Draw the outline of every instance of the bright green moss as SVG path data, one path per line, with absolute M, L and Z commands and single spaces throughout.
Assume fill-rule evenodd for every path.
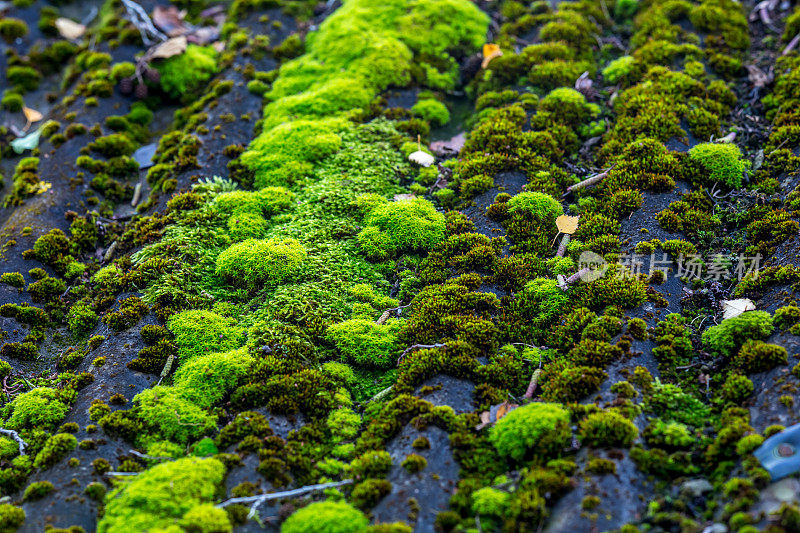
M 185 445 L 189 440 L 206 435 L 216 427 L 216 418 L 210 415 L 204 410 L 181 396 L 182 391 L 171 387 L 159 386 L 145 390 L 134 397 L 134 403 L 137 415 L 147 428 L 147 432 L 138 436 L 142 444 L 146 444 L 154 440 L 168 440 Z
M 511 215 L 519 214 L 531 218 L 540 223 L 548 226 L 555 223 L 555 219 L 563 213 L 563 206 L 556 200 L 552 197 L 546 194 L 535 192 L 525 192 L 512 197 L 508 202 L 508 213 Z
M 551 321 L 560 314 L 569 301 L 567 293 L 560 289 L 556 281 L 545 278 L 537 278 L 529 282 L 525 286 L 516 296 L 513 307 L 522 317 L 528 320 L 533 320 L 535 324 L 542 325 Z
M 213 520 L 219 529 L 213 531 L 231 531 L 231 527 L 218 513 L 208 510 L 205 504 L 212 503 L 225 474 L 225 466 L 215 459 L 184 458 L 157 465 L 127 481 L 108 495 L 104 516 L 98 523 L 98 533 L 137 532 L 167 528 L 177 521 L 199 525 L 197 519 Z
M 749 161 L 742 159 L 742 154 L 737 145 L 730 143 L 702 143 L 692 148 L 689 152 L 690 159 L 701 165 L 706 170 L 707 174 L 701 181 L 712 183 L 719 182 L 731 188 L 737 188 L 741 187 L 744 172 L 750 167 Z
M 232 240 L 238 242 L 250 239 L 257 239 L 263 237 L 267 229 L 267 221 L 260 215 L 245 212 L 232 215 L 228 220 L 228 232 Z
M 0 283 L 4 283 L 13 287 L 20 288 L 24 286 L 25 282 L 24 278 L 22 274 L 18 272 L 4 272 L 0 277 Z
M 497 422 L 492 429 L 489 435 L 490 440 L 500 455 L 521 462 L 526 456 L 531 455 L 542 458 L 558 455 L 569 442 L 571 435 L 569 419 L 569 413 L 558 404 L 546 403 L 532 403 L 513 410 Z
M 707 424 L 710 411 L 709 407 L 693 396 L 683 391 L 678 385 L 666 384 L 656 381 L 653 385 L 654 387 L 651 393 L 645 397 L 644 409 L 662 418 L 664 422 L 674 421 L 697 427 L 701 427 Z
M 412 107 L 411 112 L 429 122 L 433 127 L 442 126 L 449 122 L 450 118 L 450 114 L 445 104 L 433 98 L 421 99 Z
M 628 80 L 637 68 L 636 61 L 633 56 L 622 56 L 610 62 L 602 71 L 603 77 L 610 83 L 614 84 L 622 80 Z
M 26 516 L 25 510 L 10 504 L 2 503 L 4 504 L 0 504 L 0 530 L 4 533 L 12 533 L 24 523 Z
M 58 393 L 55 389 L 44 387 L 39 387 L 17 396 L 12 405 L 11 415 L 5 423 L 5 428 L 18 430 L 24 428 L 53 429 L 58 425 L 69 410 L 69 406 L 61 401 Z
M 366 0 L 348 0 L 322 23 L 319 30 L 308 35 L 305 54 L 281 66 L 279 75 L 265 96 L 272 102 L 264 108 L 265 123 L 262 134 L 253 141 L 240 160 L 255 172 L 256 187 L 286 183 L 282 177 L 298 164 L 315 161 L 338 150 L 338 132 L 347 125 L 340 119 L 351 109 L 364 107 L 382 90 L 391 85 L 406 86 L 411 80 L 412 68 L 419 67 L 419 74 L 440 87 L 453 87 L 457 70 L 454 61 L 445 54 L 450 50 L 472 51 L 482 44 L 489 19 L 471 3 L 461 0 L 393 0 L 377 3 Z M 414 54 L 429 54 L 443 59 L 447 66 L 442 71 L 423 60 L 414 62 Z
M 67 317 L 70 329 L 75 335 L 82 335 L 91 332 L 94 328 L 98 321 L 98 316 L 89 306 L 77 304 L 71 307 Z
M 337 346 L 345 362 L 352 363 L 365 368 L 389 368 L 393 366 L 398 355 L 399 345 L 397 335 L 401 327 L 401 322 L 389 319 L 386 324 L 378 325 L 373 320 L 353 319 L 329 326 L 326 337 Z
M 167 326 L 175 335 L 175 341 L 184 362 L 188 361 L 197 356 L 213 352 L 223 352 L 237 348 L 242 345 L 244 338 L 244 331 L 237 326 L 234 320 L 209 311 L 197 310 L 190 310 L 173 315 L 168 321 Z
M 359 243 L 370 256 L 390 256 L 399 251 L 428 250 L 445 238 L 445 216 L 438 212 L 430 202 L 421 198 L 412 199 L 377 203 L 368 213 L 364 221 L 365 228 L 359 235 Z
M 705 347 L 711 351 L 727 357 L 732 357 L 738 348 L 750 339 L 761 340 L 766 338 L 773 332 L 773 323 L 771 315 L 764 311 L 748 311 L 738 316 L 724 320 L 719 324 L 710 328 L 702 334 L 702 340 Z
M 483 487 L 472 494 L 473 500 L 472 509 L 476 514 L 484 516 L 491 516 L 499 518 L 503 517 L 510 501 L 510 494 L 492 487 Z
M 345 502 L 338 502 L 326 501 L 313 503 L 293 513 L 281 526 L 281 533 L 356 533 L 365 529 L 369 522 L 366 516 L 360 511 Z
M 59 433 L 50 437 L 45 443 L 43 448 L 36 456 L 34 463 L 35 468 L 46 469 L 53 466 L 77 447 L 77 440 L 75 436 L 69 433 Z
M 731 373 L 726 380 L 721 389 L 721 395 L 724 401 L 737 405 L 741 405 L 753 392 L 754 388 L 753 382 L 746 376 L 741 374 Z
M 251 239 L 235 244 L 220 254 L 216 261 L 216 273 L 234 285 L 250 289 L 254 289 L 263 284 L 277 284 L 285 282 L 296 276 L 306 257 L 306 250 L 295 238 L 262 240 Z
M 16 18 L 8 17 L 4 17 L 0 22 L 0 36 L 9 44 L 18 38 L 23 37 L 28 34 L 28 26 L 24 21 Z
M 160 73 L 160 83 L 165 92 L 173 98 L 187 100 L 200 90 L 217 71 L 217 51 L 211 46 L 200 46 L 193 44 L 189 44 L 184 53 L 168 58 L 155 66 Z
M 200 354 L 183 363 L 176 372 L 173 379 L 173 390 L 182 397 L 196 405 L 205 408 L 213 406 L 235 387 L 246 376 L 252 362 L 252 358 L 244 347 L 232 351 L 221 353 Z

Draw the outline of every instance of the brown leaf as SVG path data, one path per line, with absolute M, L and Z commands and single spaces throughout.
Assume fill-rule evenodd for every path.
M 517 404 L 513 404 L 505 402 L 498 406 L 496 417 L 495 421 L 499 420 L 515 409 L 520 406 Z
M 556 224 L 559 232 L 567 234 L 574 234 L 577 229 L 579 221 L 579 217 L 566 215 L 560 215 L 556 220 Z
M 762 70 L 758 67 L 754 65 L 744 65 L 748 72 L 748 79 L 755 87 L 759 88 L 763 88 L 770 83 L 770 79 L 768 75 Z
M 487 43 L 483 45 L 482 54 L 483 52 L 483 60 L 481 66 L 484 70 L 488 66 L 492 59 L 504 55 L 499 45 L 492 43 Z
M 178 37 L 174 37 L 156 46 L 150 53 L 150 58 L 167 58 L 179 55 L 185 52 L 187 45 L 187 39 L 184 35 Z
M 30 123 L 34 123 L 42 120 L 43 116 L 39 111 L 27 107 L 23 107 L 23 113 L 26 119 Z
M 69 40 L 76 40 L 83 36 L 86 30 L 86 26 L 64 17 L 58 17 L 54 23 L 61 36 Z
M 180 11 L 174 6 L 156 6 L 153 12 L 152 20 L 155 25 L 170 37 L 180 36 L 190 31 L 190 27 L 184 23 L 185 11 Z

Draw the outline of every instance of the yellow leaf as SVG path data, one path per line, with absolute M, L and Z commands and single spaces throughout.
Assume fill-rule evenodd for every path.
M 25 117 L 28 122 L 33 123 L 40 121 L 44 117 L 41 113 L 36 110 L 27 107 L 23 107 L 23 112 Z
M 556 224 L 559 232 L 572 235 L 577 229 L 579 220 L 579 217 L 566 215 L 560 215 L 556 220 Z
M 483 45 L 483 51 L 482 49 L 483 56 L 482 67 L 484 70 L 488 66 L 492 59 L 504 55 L 498 44 L 491 43 L 487 43 Z
M 86 32 L 86 26 L 64 17 L 60 17 L 55 20 L 54 24 L 59 32 L 65 39 L 72 40 L 79 39 Z

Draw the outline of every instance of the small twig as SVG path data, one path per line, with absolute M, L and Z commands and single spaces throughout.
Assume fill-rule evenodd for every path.
M 272 500 L 303 495 L 312 492 L 346 485 L 354 483 L 352 479 L 348 479 L 342 481 L 325 483 L 307 486 L 282 492 L 272 493 L 248 497 L 237 497 L 226 500 L 216 505 L 219 509 L 232 504 L 252 503 L 247 519 L 252 518 L 255 514 L 257 507 L 267 501 Z
M 393 390 L 393 385 L 382 390 L 373 396 L 368 402 L 369 403 L 370 403 L 382 400 L 385 397 Z
M 139 474 L 138 472 L 123 472 L 111 471 L 106 473 L 106 475 L 111 476 L 135 476 Z
M 782 52 L 782 55 L 786 55 L 792 51 L 800 42 L 800 33 L 798 33 L 787 45 Z
M 22 438 L 16 431 L 0 428 L 0 433 L 8 436 L 15 440 L 18 443 L 20 455 L 25 455 L 25 450 L 27 446 L 26 442 Z
M 569 243 L 571 238 L 571 234 L 564 234 L 562 238 L 556 253 L 556 257 L 563 257 L 566 251 L 567 246 Z
M 118 245 L 118 241 L 114 241 L 105 252 L 103 257 L 103 261 L 104 263 L 108 263 L 113 257 L 115 252 Z
M 397 360 L 397 364 L 399 364 L 407 354 L 414 350 L 421 349 L 447 348 L 447 344 L 439 343 L 435 344 L 426 345 L 422 344 L 416 344 L 409 347 L 405 349 Z
M 609 173 L 616 165 L 613 166 L 578 183 L 567 187 L 566 191 L 563 196 L 567 196 L 576 190 L 588 187 L 596 184 L 600 182 L 607 177 Z
M 160 375 L 160 378 L 157 384 L 160 385 L 162 381 L 170 372 L 175 358 L 175 354 L 170 354 Z
M 142 6 L 132 0 L 121 0 L 126 9 L 131 22 L 140 32 L 143 42 L 148 46 L 152 44 L 154 39 L 157 41 L 165 41 L 169 38 L 154 26 L 152 21 Z

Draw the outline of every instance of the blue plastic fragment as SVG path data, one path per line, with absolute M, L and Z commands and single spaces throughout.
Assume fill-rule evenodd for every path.
M 142 146 L 133 153 L 132 157 L 139 165 L 139 169 L 145 169 L 153 166 L 153 156 L 156 154 L 157 146 L 156 142 Z
M 770 474 L 773 481 L 786 477 L 800 470 L 800 424 L 795 424 L 766 440 L 753 454 Z

